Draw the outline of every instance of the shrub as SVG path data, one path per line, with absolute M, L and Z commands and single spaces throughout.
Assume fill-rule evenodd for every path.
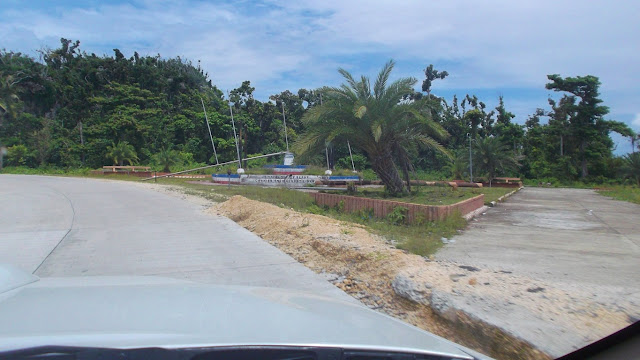
M 407 218 L 408 210 L 408 208 L 400 206 L 397 206 L 393 208 L 393 209 L 387 216 L 387 220 L 391 223 L 396 225 L 403 224 L 404 224 Z
M 249 160 L 247 162 L 247 167 L 250 168 L 257 168 L 262 167 L 262 166 L 267 164 L 268 157 L 264 157 L 259 159 Z M 248 158 L 262 155 L 264 154 L 250 154 L 246 157 Z
M 323 208 L 319 207 L 317 204 L 313 204 L 308 207 L 307 208 L 307 212 L 314 214 L 321 215 L 325 212 Z
M 362 171 L 362 175 L 361 175 L 363 179 L 369 181 L 373 181 L 378 180 L 378 176 L 377 175 L 373 170 L 369 169 L 366 169 Z
M 358 217 L 360 218 L 364 221 L 368 221 L 372 219 L 374 214 L 374 213 L 373 209 L 369 208 L 366 208 L 362 209 L 357 212 Z
M 22 166 L 26 165 L 29 157 L 29 153 L 28 148 L 24 145 L 20 144 L 9 147 L 8 146 L 6 160 L 6 165 L 18 166 Z
M 359 154 L 353 154 L 353 165 L 355 169 L 361 171 L 370 166 L 367 158 L 363 155 Z M 336 168 L 340 169 L 353 170 L 350 156 L 345 156 L 345 157 L 338 159 L 336 163 Z

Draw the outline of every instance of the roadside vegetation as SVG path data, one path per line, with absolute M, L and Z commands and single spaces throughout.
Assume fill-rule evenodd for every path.
M 434 186 L 414 185 L 411 192 L 404 195 L 394 195 L 390 194 L 383 188 L 361 188 L 355 192 L 349 193 L 349 195 L 354 196 L 381 199 L 428 205 L 450 205 L 473 197 L 481 194 L 485 194 L 485 204 L 488 204 L 502 196 L 517 189 L 513 188 L 490 187 L 476 188 L 459 187 L 455 189 L 447 185 Z M 333 191 L 333 193 L 340 194 L 346 194 L 343 192 L 339 192 Z
M 605 196 L 618 200 L 630 202 L 637 204 L 640 204 L 640 188 L 636 186 L 608 186 L 598 191 L 599 193 Z
M 355 195 L 434 205 L 448 205 L 484 192 L 486 204 L 513 190 L 493 187 L 475 188 L 422 187 L 413 185 L 410 180 L 473 179 L 491 184 L 496 176 L 522 177 L 529 185 L 589 187 L 596 183 L 611 189 L 602 194 L 637 203 L 637 189 L 618 185 L 640 183 L 640 155 L 635 153 L 619 157 L 613 155 L 612 131 L 629 138 L 634 152 L 638 135 L 623 123 L 604 119 L 610 111 L 599 97 L 600 80 L 592 75 L 566 77 L 550 74 L 545 88 L 554 92 L 545 107 L 517 123 L 501 96 L 494 110 L 473 94 L 445 99 L 432 92 L 433 82 L 445 80 L 449 73 L 427 66 L 420 90 L 414 77 L 392 80 L 393 60 L 384 65 L 374 80 L 339 69 L 344 81 L 343 85 L 280 92 L 263 101 L 254 98 L 252 85 L 247 79 L 226 95 L 213 84 L 206 72 L 186 59 L 133 54 L 128 58 L 116 48 L 113 56 L 98 56 L 81 51 L 80 42 L 62 38 L 58 49 L 42 50 L 40 61 L 16 52 L 0 50 L 0 152 L 5 153 L 2 173 L 51 174 L 70 176 L 97 176 L 90 171 L 106 165 L 145 165 L 156 171 L 168 172 L 185 170 L 257 155 L 279 153 L 291 147 L 297 162 L 311 165 L 303 174 L 321 175 L 330 168 L 334 175 L 352 175 L 355 168 L 364 180 L 381 180 L 385 190 L 359 190 Z M 305 193 L 283 189 L 194 185 L 178 179 L 162 179 L 160 183 L 172 183 L 217 201 L 235 194 L 301 211 L 319 213 L 364 225 L 410 251 L 426 255 L 436 250 L 442 237 L 448 237 L 465 224 L 458 215 L 441 222 L 404 225 L 402 212 L 392 213 L 385 219 L 374 219 L 366 214 L 347 214 L 339 209 L 319 209 Z M 243 161 L 241 167 L 254 174 L 271 173 L 262 166 L 281 162 L 277 157 Z M 196 173 L 235 172 L 239 163 L 220 168 L 209 168 Z M 104 178 L 136 181 L 140 178 L 119 174 Z
M 374 218 L 370 212 L 347 213 L 338 208 L 326 208 L 317 206 L 308 194 L 300 191 L 280 188 L 269 188 L 249 186 L 203 185 L 194 183 L 185 179 L 159 179 L 157 183 L 181 186 L 186 194 L 200 196 L 216 202 L 223 201 L 234 195 L 240 195 L 253 200 L 261 201 L 297 211 L 327 216 L 342 221 L 364 225 L 368 231 L 385 238 L 387 242 L 407 251 L 420 255 L 427 256 L 434 253 L 443 245 L 442 238 L 449 238 L 465 227 L 467 222 L 458 214 L 450 217 L 443 221 L 432 222 L 426 221 L 409 225 L 404 223 L 402 215 L 392 213 L 386 218 L 382 219 Z
M 614 156 L 610 133 L 615 132 L 631 140 L 630 152 L 638 148 L 638 134 L 623 123 L 607 120 L 609 110 L 600 97 L 600 80 L 592 75 L 571 77 L 549 74 L 546 88 L 551 91 L 550 100 L 525 119 L 517 119 L 508 109 L 502 96 L 495 108 L 489 108 L 483 100 L 472 94 L 459 94 L 447 99 L 437 95 L 436 85 L 450 75 L 429 65 L 424 69 L 421 87 L 416 77 L 393 79 L 393 61 L 388 62 L 375 78 L 352 75 L 343 68 L 344 85 L 332 84 L 315 89 L 284 90 L 260 101 L 253 96 L 255 90 L 248 79 L 225 95 L 198 64 L 186 59 L 123 53 L 117 49 L 110 55 L 99 56 L 82 51 L 79 41 L 61 38 L 59 48 L 41 50 L 39 60 L 10 50 L 0 50 L 0 149 L 5 153 L 3 166 L 21 167 L 66 173 L 123 164 L 150 166 L 153 171 L 180 171 L 220 162 L 286 150 L 285 133 L 300 163 L 316 166 L 308 172 L 322 174 L 328 167 L 336 174 L 349 175 L 354 167 L 365 180 L 381 179 L 391 193 L 410 193 L 408 179 L 441 180 L 470 178 L 469 147 L 474 164 L 473 177 L 491 182 L 494 176 L 520 177 L 534 184 L 623 184 L 625 180 L 638 182 L 640 155 Z M 241 167 L 258 172 L 263 164 L 280 162 L 278 157 L 245 162 Z M 238 142 L 237 148 L 230 113 L 234 113 Z M 207 110 L 211 139 L 204 114 L 203 103 Z

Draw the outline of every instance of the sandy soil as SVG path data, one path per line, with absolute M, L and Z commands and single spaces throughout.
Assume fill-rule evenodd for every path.
M 427 330 L 497 358 L 547 359 L 546 354 L 492 326 L 480 321 L 478 317 L 457 308 L 458 299 L 487 299 L 494 297 L 504 304 L 504 288 L 508 286 L 523 295 L 513 303 L 535 303 L 540 296 L 539 292 L 528 292 L 527 289 L 541 287 L 545 284 L 534 284 L 507 274 L 496 274 L 487 270 L 463 269 L 458 264 L 435 262 L 397 249 L 378 236 L 372 235 L 359 225 L 339 221 L 322 216 L 302 213 L 238 196 L 234 196 L 225 202 L 214 206 L 209 210 L 212 214 L 227 216 L 301 262 L 368 306 Z M 555 292 L 545 289 L 550 297 L 548 301 L 550 305 L 557 300 Z M 545 312 L 545 306 L 535 306 L 536 311 Z M 580 322 L 577 315 L 574 321 Z

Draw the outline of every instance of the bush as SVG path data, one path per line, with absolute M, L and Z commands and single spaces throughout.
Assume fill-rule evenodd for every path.
M 366 168 L 370 167 L 368 160 L 364 155 L 358 154 L 353 154 L 353 165 L 357 171 L 358 170 L 362 171 Z M 336 169 L 343 169 L 352 171 L 353 169 L 350 156 L 346 156 L 337 160 L 336 165 Z
M 267 164 L 268 157 L 259 158 L 259 159 L 249 160 L 247 162 L 247 168 L 257 168 L 262 167 L 262 166 Z M 264 154 L 250 154 L 246 157 L 248 158 L 262 155 Z
M 314 214 L 321 215 L 325 213 L 325 210 L 317 205 L 318 204 L 312 204 L 307 208 L 307 212 Z
M 366 169 L 362 171 L 361 176 L 363 179 L 369 181 L 373 181 L 378 180 L 378 176 L 377 175 L 373 170 L 369 169 Z
M 406 221 L 408 212 L 408 208 L 400 206 L 396 206 L 387 216 L 387 220 L 391 223 L 395 225 L 404 224 Z
M 30 157 L 28 149 L 25 145 L 19 144 L 20 145 L 15 145 L 7 148 L 6 165 L 13 166 L 22 166 L 26 165 Z
M 374 215 L 374 213 L 373 209 L 369 208 L 365 208 L 360 210 L 357 212 L 358 217 L 364 221 L 368 221 L 372 219 Z

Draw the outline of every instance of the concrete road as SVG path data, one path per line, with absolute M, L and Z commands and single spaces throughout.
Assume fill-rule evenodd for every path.
M 350 301 L 355 300 L 288 256 L 250 232 L 228 219 L 203 213 L 204 207 L 184 200 L 125 182 L 72 178 L 36 176 L 0 175 L 0 262 L 11 263 L 41 277 L 99 275 L 156 275 L 209 283 L 279 287 L 305 290 L 341 298 Z
M 637 297 L 640 292 L 640 206 L 626 202 L 616 201 L 598 194 L 592 190 L 544 188 L 525 188 L 498 206 L 487 211 L 486 215 L 478 217 L 463 234 L 454 237 L 455 242 L 447 245 L 437 253 L 437 258 L 452 260 L 465 264 L 505 270 L 539 279 L 588 288 L 598 287 L 603 289 L 603 296 L 633 295 Z

